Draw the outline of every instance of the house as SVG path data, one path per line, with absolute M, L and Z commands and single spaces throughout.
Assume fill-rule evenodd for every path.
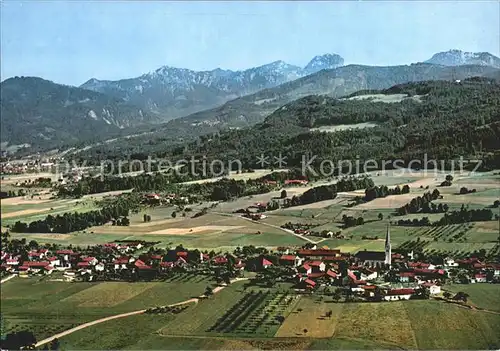
M 329 270 L 326 271 L 325 277 L 331 281 L 333 281 L 337 279 L 339 278 L 337 277 L 339 277 L 337 273 L 329 269 Z
M 341 256 L 341 254 L 340 250 L 332 249 L 317 249 L 313 248 L 315 249 L 301 249 L 297 251 L 297 255 L 301 257 L 305 257 L 315 259 L 315 258 L 320 259 L 324 257 L 334 257 Z
M 415 279 L 415 273 L 413 272 L 400 272 L 399 274 L 399 278 L 400 282 L 407 282 L 414 281 Z
M 324 272 L 326 267 L 325 263 L 324 263 L 321 261 L 309 261 L 305 263 L 312 268 L 312 272 L 314 273 L 319 272 Z
M 17 258 L 10 258 L 6 260 L 6 265 L 11 267 L 14 266 L 18 266 L 19 264 L 19 262 Z
M 39 260 L 44 258 L 45 256 L 45 254 L 40 252 L 34 251 L 30 251 L 28 254 L 29 259 L 32 260 Z
M 453 258 L 449 258 L 449 257 L 444 259 L 444 266 L 447 268 L 454 268 L 459 266 L 459 265 Z
M 411 268 L 416 269 L 414 268 L 421 269 L 435 269 L 435 266 L 429 263 L 417 262 L 408 262 L 408 267 Z
M 128 257 L 124 256 L 126 257 L 121 257 L 113 261 L 115 271 L 116 270 L 127 269 L 129 263 L 133 263 L 135 260 L 135 258 L 131 257 L 132 256 Z
M 95 270 L 101 272 L 105 270 L 105 266 L 104 263 L 97 263 L 94 267 Z
M 94 257 L 84 257 L 86 258 L 82 258 L 83 263 L 84 262 L 88 262 L 90 266 L 93 266 L 97 264 L 98 262 L 98 260 Z
M 52 266 L 57 267 L 61 266 L 61 264 L 60 259 L 55 256 L 51 256 L 53 257 L 47 257 L 47 259 L 50 263 Z
M 303 261 L 303 259 L 298 256 L 292 255 L 282 255 L 279 260 L 280 264 L 285 265 L 290 265 L 296 267 L 301 265 Z
M 359 268 L 360 275 L 360 279 L 363 280 L 373 280 L 377 278 L 378 277 L 378 273 L 376 271 L 368 269 L 369 268 L 363 267 L 360 270 Z
M 386 254 L 385 252 L 379 251 L 370 251 L 364 250 L 366 251 L 360 251 L 354 256 L 356 260 L 363 264 L 365 266 L 373 268 L 381 268 L 385 266 Z
M 64 249 L 62 250 L 58 250 L 56 251 L 56 255 L 60 257 L 64 261 L 69 261 L 71 256 L 72 255 L 74 254 L 73 250 L 68 249 Z
M 436 295 L 441 293 L 441 287 L 438 285 L 434 283 L 428 282 L 424 282 L 426 283 L 421 284 L 422 287 L 428 288 L 431 295 Z
M 475 273 L 477 274 L 474 274 L 474 278 L 470 281 L 473 283 L 483 283 L 487 282 L 487 278 L 486 274 L 479 273 Z
M 305 263 L 305 264 L 298 268 L 297 270 L 299 273 L 308 275 L 312 273 L 312 267 Z
M 303 282 L 304 285 L 306 289 L 314 289 L 316 285 L 316 282 L 312 281 L 314 280 L 309 279 L 305 279 Z
M 46 261 L 33 262 L 31 261 L 25 261 L 21 267 L 19 267 L 19 271 L 25 271 L 29 273 L 33 273 L 33 274 L 45 272 L 46 273 L 51 273 L 54 268 L 50 266 L 50 262 Z
M 389 301 L 405 300 L 409 300 L 413 294 L 414 294 L 415 290 L 411 288 L 405 288 L 403 289 L 392 289 L 387 291 L 385 297 L 384 295 L 384 300 Z
M 271 262 L 268 260 L 264 258 L 263 258 L 261 262 L 261 266 L 263 269 L 267 269 L 268 267 L 272 266 L 272 262 Z

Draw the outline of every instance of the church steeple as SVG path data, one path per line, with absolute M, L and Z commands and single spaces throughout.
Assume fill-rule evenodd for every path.
M 385 240 L 385 264 L 389 266 L 390 268 L 391 264 L 391 260 L 392 256 L 390 238 L 390 224 L 387 225 L 387 230 Z

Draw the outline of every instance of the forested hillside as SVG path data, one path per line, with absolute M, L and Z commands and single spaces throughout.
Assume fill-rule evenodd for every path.
M 141 146 L 140 152 L 133 153 L 134 158 L 161 157 L 176 159 L 207 155 L 208 159 L 240 159 L 244 166 L 256 168 L 257 157 L 261 155 L 276 156 L 281 152 L 287 159 L 287 166 L 300 166 L 303 154 L 316 155 L 315 164 L 326 158 L 335 162 L 345 159 L 398 159 L 409 160 L 415 158 L 422 159 L 426 153 L 429 159 L 454 159 L 461 155 L 465 157 L 474 156 L 481 150 L 489 159 L 499 147 L 500 133 L 500 85 L 491 79 L 473 78 L 461 82 L 431 81 L 398 85 L 376 93 L 390 97 L 395 95 L 404 96 L 399 102 L 379 102 L 368 99 L 335 99 L 322 96 L 309 96 L 285 105 L 254 127 L 238 130 L 231 130 L 202 136 L 194 142 L 171 147 L 154 144 Z M 343 130 L 333 132 L 310 131 L 312 128 L 330 125 L 359 123 L 374 122 L 375 127 Z M 124 155 L 108 153 L 105 155 L 118 159 Z M 370 91 L 370 97 L 375 93 Z
M 74 143 L 80 141 L 91 141 L 120 134 L 123 129 L 135 126 L 139 124 L 155 122 L 155 117 L 143 112 L 140 108 L 131 105 L 122 100 L 91 91 L 69 86 L 58 84 L 37 77 L 16 77 L 4 81 L 0 84 L 1 94 L 1 114 L 2 118 L 1 129 L 2 142 L 13 144 L 27 143 L 37 147 L 46 148 L 59 146 L 64 143 Z
M 146 134 L 129 140 L 125 143 L 114 143 L 96 148 L 102 154 L 114 153 L 131 154 L 144 151 L 144 144 L 151 150 L 160 151 L 164 149 L 166 144 L 173 145 L 181 145 L 188 141 L 207 134 L 229 129 L 239 129 L 254 125 L 263 121 L 269 115 L 284 105 L 293 101 L 316 94 L 334 98 L 338 98 L 362 90 L 375 90 L 386 89 L 398 84 L 430 80 L 462 80 L 468 77 L 479 76 L 500 78 L 498 69 L 485 66 L 468 66 L 450 67 L 428 64 L 413 64 L 406 66 L 376 67 L 372 66 L 349 65 L 332 70 L 324 70 L 300 79 L 230 101 L 219 107 L 204 111 L 157 126 Z M 357 109 L 357 105 L 353 104 L 342 108 Z M 295 118 L 292 113 L 286 118 Z M 348 118 L 353 118 L 352 113 Z

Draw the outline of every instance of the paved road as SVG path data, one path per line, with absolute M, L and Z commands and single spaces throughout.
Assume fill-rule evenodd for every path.
M 52 341 L 56 338 L 60 338 L 73 333 L 79 330 L 98 324 L 115 319 L 122 318 L 134 315 L 143 314 L 147 309 L 140 310 L 116 315 L 115 315 L 88 322 L 67 330 L 40 341 L 35 344 L 35 347 L 39 347 Z M 194 298 L 173 304 L 167 306 L 172 307 L 185 304 L 192 303 L 198 303 L 199 298 Z M 217 293 L 226 287 L 224 286 L 219 286 L 213 289 L 213 293 Z M 248 280 L 248 278 L 235 278 L 231 283 L 244 280 Z

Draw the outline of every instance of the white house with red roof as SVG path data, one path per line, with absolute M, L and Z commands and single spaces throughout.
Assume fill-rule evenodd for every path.
M 56 255 L 60 257 L 63 261 L 69 261 L 71 256 L 72 255 L 74 254 L 73 250 L 69 249 L 61 249 L 63 250 L 58 250 L 56 251 Z
M 285 265 L 293 266 L 296 267 L 301 265 L 304 259 L 296 255 L 282 255 L 280 258 L 280 264 Z
M 409 300 L 411 297 L 415 292 L 416 291 L 412 288 L 404 288 L 400 289 L 391 289 L 387 291 L 385 297 L 384 295 L 384 300 L 388 301 Z
M 296 270 L 301 274 L 305 274 L 308 275 L 312 273 L 312 267 L 305 263 Z
M 98 262 L 97 258 L 93 257 L 85 257 L 81 259 L 84 262 L 88 262 L 90 266 L 93 266 L 97 264 Z
M 326 268 L 326 266 L 324 262 L 317 260 L 315 261 L 307 261 L 306 264 L 312 268 L 312 273 L 320 272 L 324 272 Z
M 424 282 L 424 283 L 420 285 L 428 289 L 429 289 L 429 293 L 432 295 L 436 295 L 441 293 L 441 287 L 438 285 L 434 283 L 430 282 Z
M 267 269 L 269 267 L 273 265 L 270 261 L 264 258 L 263 259 L 262 257 L 261 266 L 263 269 Z
M 471 279 L 471 283 L 485 283 L 487 282 L 487 278 L 486 274 L 480 273 L 475 273 L 473 279 Z

